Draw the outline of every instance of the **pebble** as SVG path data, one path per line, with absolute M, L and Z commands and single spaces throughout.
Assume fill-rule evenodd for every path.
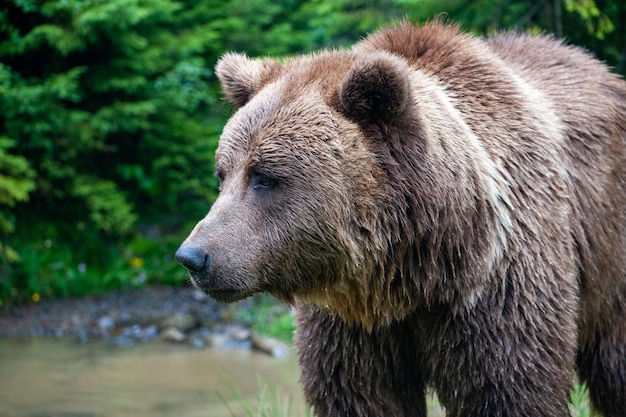
M 289 357 L 290 353 L 290 349 L 288 345 L 277 339 L 267 336 L 261 335 L 255 332 L 251 332 L 250 340 L 253 349 L 266 353 L 276 358 L 284 359 Z
M 207 344 L 206 340 L 196 336 L 194 336 L 189 339 L 189 345 L 197 349 L 203 349 L 207 347 Z
M 111 317 L 107 316 L 101 316 L 97 321 L 97 326 L 100 330 L 108 332 L 109 331 L 115 328 L 115 322 Z
M 208 296 L 203 292 L 199 290 L 194 290 L 192 294 L 193 297 L 195 301 L 201 302 L 205 301 L 210 300 Z
M 144 338 L 147 339 L 156 339 L 158 336 L 158 329 L 156 325 L 152 324 L 151 324 L 144 329 Z
M 183 331 L 188 331 L 194 328 L 198 325 L 198 321 L 192 314 L 186 313 L 178 312 L 166 317 L 161 321 L 160 326 L 163 328 L 173 327 L 179 329 Z
M 180 330 L 174 327 L 168 327 L 161 331 L 160 336 L 161 340 L 168 342 L 172 342 L 181 343 L 185 341 L 186 337 L 184 333 Z
M 251 331 L 249 328 L 242 325 L 238 325 L 234 324 L 236 325 L 231 326 L 227 333 L 230 338 L 241 341 L 250 339 L 251 335 Z

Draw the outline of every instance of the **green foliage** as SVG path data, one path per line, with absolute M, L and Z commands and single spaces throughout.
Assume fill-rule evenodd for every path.
M 599 39 L 604 39 L 605 35 L 615 31 L 615 26 L 613 22 L 606 14 L 602 13 L 594 1 L 595 0 L 564 0 L 564 5 L 566 10 L 571 13 L 575 13 L 579 15 L 585 23 L 586 31 Z
M 8 138 L 0 136 L 0 207 L 13 207 L 16 203 L 28 200 L 29 194 L 34 189 L 34 173 L 28 161 L 22 156 L 9 154 L 9 151 L 15 147 L 15 141 Z M 4 217 L 0 217 L 0 231 L 12 231 L 12 224 L 6 223 Z
M 570 405 L 569 403 L 570 415 L 573 417 L 595 417 L 599 416 L 591 410 L 591 404 L 587 387 L 585 383 L 577 382 L 570 393 Z
M 235 318 L 247 324 L 260 333 L 278 338 L 286 342 L 292 342 L 295 329 L 295 325 L 294 318 L 288 307 L 278 302 L 272 297 L 261 294 L 251 298 L 252 308 L 238 309 Z
M 63 295 L 123 286 L 129 283 L 134 272 L 123 261 L 124 244 L 145 224 L 160 223 L 176 229 L 188 218 L 196 219 L 206 211 L 215 192 L 211 160 L 224 115 L 208 108 L 218 100 L 208 59 L 215 60 L 218 52 L 211 50 L 211 38 L 201 30 L 206 16 L 194 16 L 195 9 L 170 0 L 71 1 L 14 2 L 0 14 L 0 48 L 0 135 L 4 138 L 0 144 L 0 181 L 3 262 L 13 261 L 13 266 L 0 268 L 0 296 L 5 299 L 29 299 L 29 293 Z M 56 263 L 30 255 L 38 243 L 28 241 L 30 222 L 54 229 L 58 238 L 52 250 Z M 106 268 L 96 269 L 101 276 L 83 280 L 75 273 L 76 265 L 98 263 L 102 253 L 112 254 Z M 80 241 L 94 249 L 83 251 L 82 260 L 69 242 Z M 29 195 L 29 205 L 19 204 Z M 20 297 L 10 295 L 25 291 Z
M 133 288 L 148 284 L 182 285 L 186 283 L 186 273 L 172 259 L 172 255 L 184 236 L 174 235 L 159 239 L 150 239 L 139 235 L 114 244 L 95 230 L 87 229 L 84 224 L 64 223 L 50 224 L 31 222 L 16 232 L 12 242 L 19 250 L 20 262 L 0 267 L 0 305 L 12 302 L 30 302 L 59 297 L 82 296 L 116 290 Z
M 436 4 L 451 20 L 461 22 L 464 27 L 478 33 L 486 33 L 496 30 L 507 29 L 526 30 L 534 33 L 549 32 L 564 38 L 571 43 L 585 47 L 614 68 L 616 72 L 626 75 L 626 42 L 626 25 L 620 24 L 626 16 L 626 3 L 618 0 L 567 0 L 543 1 L 513 0 L 444 0 Z
M 256 400 L 251 400 L 244 395 L 228 381 L 224 381 L 228 389 L 235 402 L 247 417 L 290 417 L 293 415 L 298 416 L 309 417 L 313 416 L 310 407 L 305 407 L 303 413 L 292 414 L 291 398 L 282 396 L 279 385 L 272 389 L 268 386 L 260 376 L 257 376 L 257 383 L 259 388 Z M 241 416 L 241 412 L 237 414 L 219 391 L 218 395 L 229 411 L 232 417 Z
M 6 135 L 18 140 L 18 152 L 26 157 L 36 169 L 37 185 L 34 193 L 47 204 L 63 210 L 66 206 L 80 206 L 68 212 L 90 222 L 91 226 L 111 235 L 127 233 L 139 215 L 176 213 L 178 199 L 160 198 L 154 190 L 159 184 L 154 177 L 167 177 L 172 165 L 164 162 L 162 157 L 187 161 L 175 167 L 183 176 L 198 178 L 193 188 L 182 181 L 177 185 L 168 180 L 167 194 L 184 195 L 206 209 L 208 190 L 213 188 L 210 160 L 216 139 L 200 132 L 217 132 L 208 116 L 208 105 L 216 101 L 215 91 L 207 84 L 211 74 L 203 57 L 205 35 L 183 36 L 190 28 L 174 18 L 182 8 L 181 4 L 170 0 L 130 1 L 108 1 L 49 1 L 27 11 L 16 4 L 3 14 L 2 27 L 11 34 L 10 40 L 0 43 L 0 55 L 10 74 L 1 102 Z M 163 145 L 187 140 L 190 146 L 169 148 Z M 37 215 L 46 210 L 40 206 L 28 210 Z M 175 127 L 182 124 L 183 129 L 158 129 L 165 125 Z M 34 68 L 29 62 L 46 62 Z M 194 129 L 192 137 L 185 135 Z
M 129 231 L 135 222 L 137 216 L 133 213 L 133 209 L 125 197 L 120 191 L 114 182 L 105 180 L 100 180 L 96 178 L 85 175 L 81 175 L 74 179 L 73 184 L 73 195 L 83 200 L 88 208 L 89 218 L 96 228 L 108 233 L 121 232 L 125 232 Z
M 3 236 L 14 231 L 15 223 L 15 216 L 11 209 L 19 202 L 27 201 L 30 193 L 34 188 L 34 172 L 25 158 L 18 155 L 13 155 L 8 152 L 15 146 L 15 141 L 8 138 L 0 136 L 0 265 L 5 264 L 14 264 L 20 260 L 19 255 L 13 248 L 5 243 Z

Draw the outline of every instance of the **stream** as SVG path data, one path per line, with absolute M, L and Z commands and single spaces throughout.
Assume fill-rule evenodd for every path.
M 243 349 L 209 349 L 199 350 L 186 346 L 158 343 L 138 344 L 130 348 L 120 348 L 106 341 L 96 341 L 80 344 L 69 338 L 0 338 L 0 417 L 242 417 L 247 415 L 229 387 L 233 388 L 254 402 L 259 392 L 258 375 L 262 378 L 273 393 L 278 384 L 283 398 L 292 397 L 292 416 L 304 416 L 304 404 L 298 383 L 299 372 L 294 354 L 289 359 L 277 359 L 265 354 Z

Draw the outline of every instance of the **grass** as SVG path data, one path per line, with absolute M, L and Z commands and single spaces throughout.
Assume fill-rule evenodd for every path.
M 188 279 L 184 269 L 172 258 L 183 237 L 175 235 L 162 236 L 158 239 L 152 239 L 138 235 L 127 239 L 123 242 L 107 239 L 92 231 L 82 230 L 73 234 L 58 225 L 39 225 L 15 233 L 12 237 L 11 246 L 15 249 L 15 253 L 0 249 L 0 306 L 30 303 L 35 303 L 41 300 L 69 297 L 78 297 L 136 288 L 149 284 L 176 285 L 185 285 Z
M 294 318 L 289 308 L 272 297 L 265 294 L 257 294 L 246 301 L 247 307 L 242 309 L 240 304 L 234 309 L 233 318 L 246 324 L 261 334 L 277 338 L 287 343 L 292 343 L 296 325 L 295 327 Z
M 241 417 L 242 415 L 248 417 L 312 417 L 312 413 L 311 409 L 307 407 L 302 413 L 294 414 L 291 405 L 291 398 L 281 396 L 280 387 L 278 386 L 271 390 L 261 377 L 257 377 L 257 381 L 259 390 L 255 400 L 251 400 L 245 396 L 228 382 L 226 384 L 235 402 L 245 414 L 238 413 L 230 407 L 229 402 L 219 393 L 217 393 L 228 409 L 232 417 Z M 587 388 L 585 384 L 577 382 L 570 393 L 571 400 L 569 405 L 571 417 L 601 417 L 592 411 Z
M 570 393 L 570 413 L 572 417 L 601 417 L 597 414 L 592 411 L 591 406 L 588 390 L 586 384 L 577 382 Z
M 257 376 L 257 382 L 259 389 L 256 397 L 253 401 L 244 395 L 229 382 L 225 381 L 229 391 L 240 411 L 236 412 L 222 394 L 218 392 L 217 394 L 228 409 L 232 417 L 239 417 L 243 416 L 250 417 L 312 417 L 311 409 L 307 406 L 301 413 L 293 414 L 291 397 L 282 395 L 279 385 L 272 388 L 259 376 Z

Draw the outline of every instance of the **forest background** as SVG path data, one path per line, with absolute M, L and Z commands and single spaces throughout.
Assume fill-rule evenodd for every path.
M 253 56 L 282 56 L 324 48 L 349 46 L 372 31 L 402 17 L 421 22 L 439 15 L 461 24 L 463 30 L 483 35 L 500 29 L 553 33 L 571 43 L 586 47 L 624 76 L 626 69 L 626 2 L 622 0 L 311 0 L 286 0 L 278 3 L 267 0 L 18 0 L 0 2 L 0 305 L 37 302 L 43 298 L 87 295 L 157 283 L 183 285 L 186 281 L 184 270 L 173 261 L 173 253 L 196 222 L 206 214 L 218 191 L 213 172 L 213 154 L 223 124 L 232 111 L 224 102 L 212 66 L 225 51 L 241 51 Z

